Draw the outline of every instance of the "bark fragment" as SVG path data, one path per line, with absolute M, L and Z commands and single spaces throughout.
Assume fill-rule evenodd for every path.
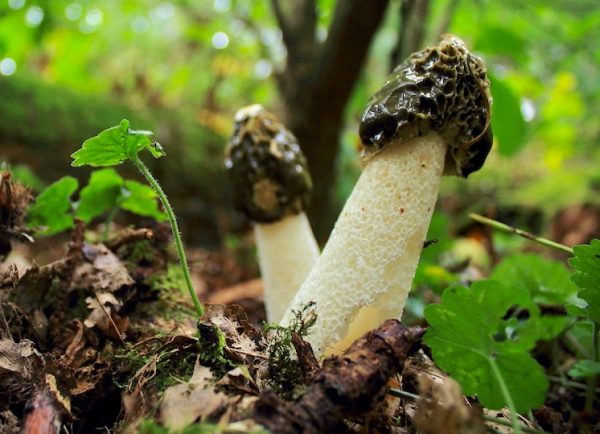
M 394 374 L 401 371 L 406 358 L 418 349 L 423 332 L 420 328 L 407 329 L 398 320 L 387 320 L 378 328 L 368 333 L 358 340 L 342 355 L 325 360 L 322 368 L 304 395 L 295 403 L 289 404 L 278 399 L 274 394 L 268 393 L 260 397 L 255 407 L 254 419 L 272 432 L 285 434 L 298 433 L 345 432 L 344 419 L 350 416 L 355 416 L 370 410 L 385 389 L 389 378 Z

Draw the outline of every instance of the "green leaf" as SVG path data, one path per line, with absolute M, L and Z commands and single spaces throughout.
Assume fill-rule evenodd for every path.
M 160 210 L 158 204 L 158 196 L 152 188 L 133 180 L 125 180 L 111 167 L 93 172 L 87 186 L 82 189 L 76 215 L 87 223 L 94 218 L 117 207 L 141 216 L 151 217 L 159 221 L 163 221 L 168 217 Z
M 94 218 L 117 207 L 124 181 L 118 173 L 112 168 L 106 168 L 92 172 L 87 186 L 82 189 L 80 193 L 80 198 L 76 213 L 77 217 L 88 223 Z
M 158 208 L 158 194 L 150 187 L 133 180 L 126 180 L 124 184 L 124 190 L 120 202 L 120 207 L 123 209 L 142 216 L 152 217 L 158 221 L 162 221 L 167 219 L 167 215 Z
M 29 207 L 27 217 L 28 227 L 37 231 L 38 235 L 51 235 L 62 231 L 71 228 L 75 222 L 72 213 L 72 205 L 70 198 L 78 187 L 78 180 L 70 176 L 65 176 L 50 185 L 38 195 L 33 204 Z
M 590 320 L 579 320 L 568 330 L 569 340 L 573 342 L 582 359 L 592 359 L 594 352 L 594 323 Z M 600 337 L 599 335 L 595 344 L 600 347 Z
M 480 32 L 478 37 L 474 44 L 473 49 L 477 51 L 483 52 L 487 55 L 496 55 L 505 56 L 522 63 L 527 61 L 526 50 L 526 42 L 522 35 L 509 28 L 494 25 L 485 27 L 485 31 Z
M 597 323 L 600 323 L 600 239 L 594 239 L 589 244 L 574 246 L 574 257 L 569 260 L 569 263 L 575 271 L 572 277 L 572 281 L 581 288 L 578 297 L 584 299 L 587 305 L 586 311 L 589 318 Z
M 151 132 L 143 130 L 132 130 L 129 128 L 130 124 L 128 120 L 122 120 L 118 126 L 109 128 L 101 132 L 96 136 L 86 140 L 80 149 L 71 155 L 74 160 L 71 165 L 77 167 L 77 166 L 88 165 L 96 167 L 119 165 L 124 161 L 135 156 L 144 149 L 149 149 L 153 156 L 157 158 L 163 155 L 149 137 Z
M 531 301 L 528 292 L 519 287 L 508 287 L 499 282 L 487 280 L 475 282 L 470 288 L 455 286 L 445 290 L 440 304 L 430 305 L 425 309 L 425 317 L 430 325 L 424 340 L 432 349 L 435 362 L 459 381 L 466 395 L 477 395 L 484 406 L 497 410 L 507 404 L 502 392 L 501 383 L 505 385 L 517 411 L 522 412 L 543 404 L 548 385 L 543 369 L 528 352 L 534 345 L 536 340 L 551 334 L 539 320 L 539 310 Z M 519 312 L 526 312 L 525 320 L 520 319 Z M 498 368 L 499 376 L 495 372 L 494 365 Z M 513 313 L 506 319 L 508 311 Z
M 492 111 L 492 130 L 498 142 L 498 149 L 500 154 L 504 156 L 511 156 L 519 152 L 526 143 L 525 138 L 527 129 L 527 125 L 522 116 L 519 98 L 507 83 L 503 80 L 496 78 L 490 74 L 491 88 L 494 103 Z
M 489 279 L 502 281 L 505 285 L 520 288 L 529 292 L 535 303 L 560 305 L 577 302 L 577 287 L 571 282 L 569 270 L 561 263 L 535 254 L 517 254 L 506 258 L 499 264 L 495 268 L 491 274 Z
M 600 374 L 600 362 L 595 361 L 591 360 L 578 360 L 572 367 L 568 372 L 568 375 L 574 378 L 587 378 L 596 375 Z

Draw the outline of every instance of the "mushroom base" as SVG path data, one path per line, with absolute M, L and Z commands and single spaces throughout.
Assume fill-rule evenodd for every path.
M 289 304 L 315 264 L 319 254 L 319 247 L 314 237 L 305 212 L 293 215 L 289 215 L 277 222 L 267 224 L 257 223 L 254 228 L 255 237 L 258 253 L 259 265 L 262 277 L 264 289 L 264 299 L 268 322 L 277 322 L 281 319 Z
M 357 337 L 389 318 L 400 318 L 409 292 L 437 198 L 446 152 L 446 145 L 440 135 L 433 132 L 421 137 L 390 143 L 381 151 L 370 157 L 336 224 L 325 249 L 283 317 L 282 325 L 288 325 L 292 317 L 291 310 L 297 310 L 311 301 L 316 302 L 317 321 L 307 339 L 312 345 L 316 355 L 320 356 L 326 351 L 342 351 Z

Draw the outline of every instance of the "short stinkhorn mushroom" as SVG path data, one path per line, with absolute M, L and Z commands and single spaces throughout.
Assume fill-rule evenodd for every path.
M 319 250 L 304 210 L 308 204 L 312 188 L 312 183 L 305 158 L 294 135 L 273 115 L 257 104 L 240 109 L 236 114 L 234 134 L 227 149 L 225 163 L 233 188 L 234 206 L 255 222 L 254 229 L 260 268 L 264 286 L 264 297 L 268 322 L 278 322 L 292 299 L 318 258 Z
M 343 350 L 356 338 L 389 318 L 400 318 L 408 295 L 436 201 L 442 173 L 466 177 L 481 167 L 492 146 L 490 122 L 491 99 L 485 65 L 480 58 L 470 53 L 460 39 L 446 34 L 438 46 L 415 53 L 394 70 L 382 89 L 375 94 L 362 117 L 359 133 L 364 146 L 363 155 L 364 169 L 339 218 L 321 256 L 285 313 L 281 325 L 288 325 L 295 311 L 311 301 L 315 303 L 317 321 L 307 338 L 317 355 Z

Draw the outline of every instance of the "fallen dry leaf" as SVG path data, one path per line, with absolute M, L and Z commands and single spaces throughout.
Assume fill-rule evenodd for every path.
M 17 343 L 9 339 L 2 339 L 0 342 L 0 374 L 18 374 L 25 379 L 31 379 L 34 371 L 34 364 L 39 366 L 43 359 L 40 353 L 34 347 L 34 343 L 28 340 L 23 340 Z
M 210 369 L 197 363 L 192 376 L 188 382 L 169 387 L 165 392 L 160 408 L 159 415 L 159 419 L 163 425 L 167 427 L 170 431 L 179 431 L 197 420 L 202 420 L 221 407 L 227 400 L 227 396 L 223 393 L 214 391 L 211 383 L 213 378 Z
M 480 413 L 472 407 L 468 406 L 458 383 L 451 378 L 435 379 L 426 374 L 420 374 L 418 378 L 419 386 L 419 392 L 421 396 L 414 419 L 416 425 L 420 433 L 425 434 L 487 434 L 486 428 Z
M 72 284 L 73 288 L 88 288 L 99 291 L 108 292 L 114 292 L 126 286 L 130 286 L 135 283 L 126 267 L 115 254 L 102 244 L 93 245 L 85 243 L 82 250 L 85 261 L 77 267 L 74 274 Z

